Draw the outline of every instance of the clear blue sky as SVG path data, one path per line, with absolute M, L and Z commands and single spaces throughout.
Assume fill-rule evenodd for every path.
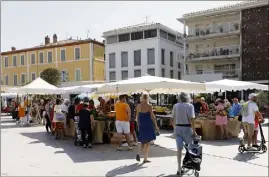
M 154 1 L 121 1 L 107 2 L 103 1 L 99 2 L 73 2 L 69 1 L 55 2 L 51 1 L 33 2 L 11 2 L 6 1 L 0 3 L 2 4 L 1 15 L 1 51 L 9 51 L 12 45 L 19 49 L 36 46 L 44 42 L 45 35 L 49 35 L 51 38 L 54 33 L 58 34 L 58 39 L 61 40 L 66 39 L 66 36 L 76 38 L 78 37 L 84 39 L 87 37 L 87 32 L 89 29 L 89 37 L 102 41 L 102 32 L 114 29 L 144 22 L 146 16 L 148 16 L 148 22 L 159 22 L 171 28 L 181 32 L 183 31 L 183 27 L 176 19 L 186 13 L 212 8 L 224 5 L 236 3 L 240 1 Z

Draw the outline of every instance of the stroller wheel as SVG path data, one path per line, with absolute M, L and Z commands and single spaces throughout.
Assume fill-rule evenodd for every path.
M 246 150 L 245 149 L 243 146 L 239 146 L 238 149 L 239 152 L 242 153 Z
M 264 151 L 264 153 L 267 152 L 267 148 L 266 145 L 262 145 L 261 149 L 263 153 Z
M 199 177 L 199 172 L 197 171 L 195 171 L 195 175 L 194 173 L 195 177 Z

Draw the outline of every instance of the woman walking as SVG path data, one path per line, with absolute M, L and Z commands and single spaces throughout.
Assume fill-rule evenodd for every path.
M 45 111 L 43 112 L 45 112 L 44 116 L 46 120 L 46 125 L 45 125 L 47 133 L 52 132 L 51 124 L 50 115 L 51 110 L 50 105 L 50 100 L 45 100 Z
M 156 139 L 156 134 L 155 130 L 158 131 L 158 129 L 155 116 L 154 115 L 152 105 L 149 104 L 149 95 L 147 94 L 143 94 L 141 98 L 141 104 L 137 106 L 137 115 L 136 113 L 137 118 L 138 130 L 139 131 L 138 140 L 141 144 L 141 147 L 138 147 L 138 152 L 136 156 L 136 160 L 139 161 L 140 161 L 140 151 L 144 152 L 144 159 L 143 163 L 147 163 L 151 162 L 148 159 L 148 155 L 150 148 L 150 142 Z

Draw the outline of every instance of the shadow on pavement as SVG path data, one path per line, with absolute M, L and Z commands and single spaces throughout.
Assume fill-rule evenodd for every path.
M 232 159 L 235 160 L 242 162 L 247 162 L 251 160 L 259 158 L 258 154 L 262 154 L 258 152 L 254 153 L 239 153 Z
M 108 172 L 107 172 L 105 176 L 108 177 L 113 177 L 118 175 L 122 175 L 132 172 L 145 168 L 147 168 L 142 166 L 144 164 L 135 163 L 135 164 L 123 166 L 119 167 Z
M 69 138 L 66 140 L 54 140 L 54 136 L 50 135 L 45 132 L 35 132 L 31 133 L 19 133 L 22 135 L 27 137 L 34 140 L 28 144 L 36 144 L 41 143 L 54 148 L 62 148 L 62 150 L 59 150 L 54 153 L 56 154 L 60 154 L 64 153 L 67 155 L 76 163 L 95 161 L 121 160 L 124 159 L 134 159 L 135 162 L 136 147 L 135 149 L 135 146 L 133 151 L 127 151 L 120 152 L 116 150 L 116 145 L 112 144 L 108 144 L 94 145 L 92 149 L 85 149 L 79 146 L 74 146 L 73 139 L 74 138 Z M 150 152 L 149 157 L 162 157 L 175 156 L 175 152 L 166 148 L 162 147 L 158 145 L 152 145 L 151 148 Z

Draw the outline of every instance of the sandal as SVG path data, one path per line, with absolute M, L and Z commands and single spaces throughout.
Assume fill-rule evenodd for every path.
M 150 163 L 152 161 L 146 160 L 144 160 L 143 163 Z
M 140 162 L 140 155 L 138 153 L 136 156 L 136 161 Z

